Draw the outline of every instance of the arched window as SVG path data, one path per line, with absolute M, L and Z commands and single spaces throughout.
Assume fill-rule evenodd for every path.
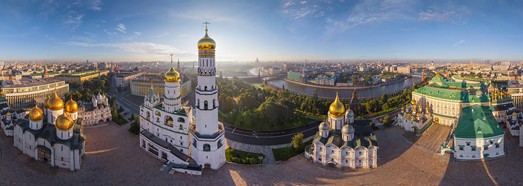
M 181 123 L 179 126 L 179 130 L 183 130 L 183 125 Z
M 204 110 L 208 110 L 208 102 L 206 99 L 204 102 Z
M 179 122 L 184 123 L 185 121 L 185 119 L 181 117 L 180 117 L 176 120 Z
M 203 146 L 203 150 L 208 152 L 209 150 L 210 152 L 210 145 L 208 144 L 204 144 Z
M 213 99 L 213 108 L 216 108 L 216 101 L 217 100 Z
M 165 125 L 171 127 L 173 127 L 173 120 L 170 116 L 166 116 Z
M 207 91 L 207 86 L 206 87 L 205 85 L 204 90 Z
M 147 112 L 146 119 L 149 120 L 150 120 L 150 112 Z
M 220 139 L 217 144 L 217 145 L 219 149 L 222 145 L 222 140 Z

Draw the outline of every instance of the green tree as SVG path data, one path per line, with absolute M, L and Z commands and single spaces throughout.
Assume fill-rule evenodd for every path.
M 303 133 L 299 133 L 295 135 L 292 138 L 293 148 L 296 150 L 298 150 L 303 143 L 302 141 L 304 137 Z
M 243 93 L 239 96 L 238 100 L 238 104 L 242 110 L 248 110 L 256 108 L 258 105 L 255 95 L 249 92 L 247 93 Z
M 383 117 L 383 122 L 385 126 L 390 126 L 392 124 L 392 120 L 388 114 Z
M 389 104 L 388 103 L 384 103 L 382 106 L 382 110 L 388 110 L 389 108 Z

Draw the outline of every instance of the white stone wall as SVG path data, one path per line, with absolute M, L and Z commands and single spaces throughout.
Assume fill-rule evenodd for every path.
M 205 138 L 199 138 L 193 133 L 191 133 L 191 157 L 197 161 L 199 165 L 204 165 L 209 164 L 211 169 L 215 170 L 221 167 L 225 162 L 225 145 L 224 147 L 225 141 L 224 132 L 223 132 L 213 139 Z M 206 150 L 205 146 L 207 146 L 208 144 L 209 150 Z
M 320 163 L 324 165 L 333 164 L 338 168 L 347 167 L 352 169 L 359 168 L 373 168 L 377 167 L 377 151 L 378 147 L 372 146 L 368 148 L 361 146 L 355 149 L 347 146 L 340 148 L 332 144 L 322 145 L 324 144 L 318 141 L 313 144 L 313 150 L 311 155 L 306 150 L 306 157 L 309 156 L 315 162 Z
M 489 158 L 504 156 L 504 135 L 501 135 L 488 138 L 454 138 L 454 148 L 455 152 L 454 154 L 455 158 L 468 160 L 475 159 L 481 159 L 485 157 L 483 156 L 487 153 Z M 484 148 L 487 147 L 487 149 Z

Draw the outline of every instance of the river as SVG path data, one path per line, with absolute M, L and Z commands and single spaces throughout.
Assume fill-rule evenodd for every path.
M 268 84 L 281 90 L 284 85 L 287 90 L 300 94 L 310 96 L 316 94 L 320 97 L 325 98 L 334 98 L 337 91 L 341 98 L 345 99 L 349 99 L 351 96 L 353 91 L 356 91 L 357 97 L 360 99 L 376 98 L 381 96 L 383 94 L 394 94 L 404 89 L 409 88 L 415 83 L 419 83 L 422 79 L 417 77 L 413 77 L 402 81 L 380 86 L 362 89 L 359 86 L 357 90 L 353 89 L 341 89 L 337 90 L 332 87 L 321 88 L 302 85 L 297 83 L 289 82 L 281 79 L 269 81 Z

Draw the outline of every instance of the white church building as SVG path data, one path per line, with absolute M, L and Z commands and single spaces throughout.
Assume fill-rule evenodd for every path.
M 319 130 L 313 140 L 312 144 L 305 148 L 304 156 L 308 159 L 326 166 L 331 166 L 341 168 L 348 168 L 352 169 L 361 168 L 376 168 L 378 165 L 377 161 L 378 157 L 378 148 L 377 137 L 372 131 L 370 120 L 355 120 L 354 113 L 349 107 L 346 111 L 337 94 L 334 101 L 330 106 L 327 121 L 323 122 L 319 125 Z
M 14 126 L 14 146 L 30 157 L 48 163 L 52 166 L 72 170 L 79 170 L 81 166 L 81 160 L 85 150 L 85 141 L 80 128 L 76 123 L 78 116 L 78 112 L 74 108 L 78 107 L 76 102 L 71 99 L 65 105 L 61 98 L 55 92 L 53 97 L 47 99 L 44 104 L 45 109 L 43 110 L 37 106 L 31 109 L 28 115 L 28 119 L 18 119 Z M 8 116 L 7 120 L 12 119 Z
M 224 130 L 223 124 L 218 122 L 218 91 L 215 78 L 216 73 L 215 60 L 215 50 L 216 44 L 214 40 L 207 35 L 207 27 L 205 35 L 198 43 L 198 84 L 196 88 L 195 104 L 193 108 L 189 107 L 183 106 L 181 102 L 180 74 L 172 68 L 172 58 L 171 61 L 171 68 L 165 74 L 165 86 L 164 97 L 160 97 L 151 87 L 149 94 L 144 97 L 144 104 L 140 106 L 140 146 L 148 153 L 156 158 L 164 161 L 164 165 L 162 169 L 165 172 L 179 172 L 200 175 L 203 168 L 218 169 L 225 163 Z

